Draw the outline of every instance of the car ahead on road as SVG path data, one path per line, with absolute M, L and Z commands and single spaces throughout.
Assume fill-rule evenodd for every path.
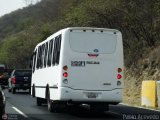
M 6 119 L 7 115 L 5 113 L 5 108 L 6 100 L 3 90 L 5 87 L 4 86 L 0 86 L 0 120 L 2 119 L 3 120 L 2 117 L 3 115 L 3 119 L 5 117 Z
M 15 69 L 11 74 L 11 76 L 8 80 L 8 91 L 13 93 L 13 95 L 16 91 L 17 90 L 21 90 L 19 89 L 25 90 L 29 89 L 29 93 L 31 90 L 31 78 L 32 70 L 28 69 Z

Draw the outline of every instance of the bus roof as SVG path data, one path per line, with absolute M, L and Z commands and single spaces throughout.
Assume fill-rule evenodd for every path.
M 109 31 L 113 31 L 116 32 L 114 31 L 118 32 L 119 32 L 119 31 L 115 29 L 103 28 L 89 27 L 67 27 L 69 28 L 62 29 L 62 31 L 65 30 L 102 30 Z
M 72 30 L 95 30 L 100 31 L 104 32 L 102 31 L 115 32 L 121 32 L 119 30 L 106 28 L 102 28 L 90 27 L 67 27 L 69 28 L 65 28 L 60 30 L 55 33 L 54 33 L 51 35 L 45 40 L 39 43 L 38 43 L 36 47 L 40 46 L 41 45 L 47 41 L 51 39 L 56 36 L 65 31 Z

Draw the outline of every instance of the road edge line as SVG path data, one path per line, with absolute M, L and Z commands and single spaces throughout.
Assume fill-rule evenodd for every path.
M 118 103 L 121 105 L 123 105 L 131 107 L 144 109 L 150 110 L 158 112 L 160 112 L 160 110 L 156 110 L 151 108 L 148 108 L 140 106 L 133 106 L 128 104 L 122 103 Z
M 12 106 L 13 109 L 23 116 L 23 117 L 28 118 L 28 116 L 20 110 L 14 106 Z

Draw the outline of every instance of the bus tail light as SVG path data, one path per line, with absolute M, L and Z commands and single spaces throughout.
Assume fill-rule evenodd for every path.
M 66 64 L 64 67 L 63 65 L 63 70 L 67 72 L 65 72 L 63 73 L 63 77 L 67 78 L 68 76 L 67 69 L 68 71 L 68 66 Z M 63 82 L 64 84 L 68 84 L 68 79 L 64 79 Z
M 122 68 L 118 68 L 117 70 L 118 74 L 117 73 L 117 78 L 119 81 L 122 77 L 122 75 L 120 73 L 122 72 Z M 118 82 L 118 84 L 119 84 L 119 83 Z
M 117 79 L 121 79 L 122 77 L 121 73 L 120 75 L 119 73 L 117 76 Z
M 66 72 L 64 73 L 63 74 L 64 77 L 68 77 L 68 73 Z
M 68 70 L 68 66 L 64 66 L 63 69 L 63 70 L 67 71 Z
M 15 84 L 16 82 L 16 78 L 14 77 L 12 78 L 11 79 L 12 83 Z
M 118 68 L 117 72 L 118 70 L 118 73 L 122 72 L 122 69 L 120 68 Z

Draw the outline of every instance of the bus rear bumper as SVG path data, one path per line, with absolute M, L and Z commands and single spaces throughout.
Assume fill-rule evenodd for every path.
M 71 101 L 76 102 L 80 101 L 93 102 L 103 102 L 114 103 L 118 103 L 122 101 L 122 87 L 120 90 L 119 88 L 111 90 L 104 91 L 103 89 L 103 91 L 99 90 L 95 91 L 97 90 L 92 91 L 90 90 L 77 90 L 70 88 L 65 87 L 61 87 L 60 90 L 61 91 L 60 98 L 61 101 Z

